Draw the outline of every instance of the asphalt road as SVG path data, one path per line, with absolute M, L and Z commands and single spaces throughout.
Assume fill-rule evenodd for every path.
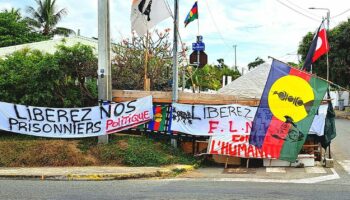
M 0 199 L 31 199 L 35 200 L 46 199 L 128 199 L 267 199 L 315 199 L 319 200 L 326 199 L 350 199 L 350 176 L 343 166 L 336 164 L 335 167 L 340 176 L 340 179 L 313 184 L 264 183 L 242 182 L 216 181 L 211 181 L 199 179 L 140 180 L 106 181 L 99 182 L 91 181 L 81 181 L 77 182 L 71 181 L 41 181 L 19 180 L 0 180 Z M 350 136 L 350 120 L 336 120 L 337 132 L 337 137 L 332 144 L 332 149 L 335 159 L 341 161 L 350 160 L 350 150 L 349 146 Z
M 333 155 L 336 160 L 350 160 L 350 120 L 342 119 L 336 119 L 336 126 L 337 134 L 336 138 L 332 141 L 331 146 L 331 150 Z
M 31 199 L 35 200 L 48 199 L 85 199 L 159 199 L 267 199 L 315 199 L 319 200 L 326 199 L 350 199 L 350 185 L 324 184 L 283 184 L 261 183 L 220 182 L 212 182 L 197 180 L 190 181 L 174 180 L 135 180 L 127 181 L 86 182 L 41 181 L 0 181 L 0 199 Z

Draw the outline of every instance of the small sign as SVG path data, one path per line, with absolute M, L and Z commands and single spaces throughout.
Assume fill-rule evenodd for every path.
M 199 36 L 201 35 L 197 36 L 197 43 L 202 43 L 203 39 L 203 36 Z
M 203 42 L 197 43 L 199 42 L 195 43 L 192 43 L 192 50 L 195 51 L 204 51 L 205 49 L 205 44 Z
M 190 64 L 195 65 L 196 65 L 201 68 L 205 66 L 207 64 L 208 58 L 208 57 L 204 51 L 193 51 L 190 56 Z M 198 58 L 198 53 L 199 55 L 199 61 Z

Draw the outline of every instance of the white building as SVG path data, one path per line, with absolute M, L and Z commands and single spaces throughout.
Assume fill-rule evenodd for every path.
M 94 48 L 94 52 L 97 56 L 98 42 L 98 40 L 81 36 L 71 36 L 73 37 L 68 37 L 52 39 L 44 41 L 11 46 L 0 48 L 0 58 L 4 58 L 7 55 L 11 54 L 16 51 L 23 49 L 28 49 L 39 50 L 43 52 L 53 54 L 57 50 L 57 46 L 60 45 L 64 44 L 66 46 L 73 46 L 79 43 L 90 46 Z

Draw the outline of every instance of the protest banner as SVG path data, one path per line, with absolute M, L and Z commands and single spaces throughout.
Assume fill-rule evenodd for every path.
M 219 155 L 224 155 L 236 157 L 251 158 L 270 158 L 270 157 L 267 153 L 260 149 L 255 147 L 254 145 L 249 144 L 249 140 L 250 132 L 248 133 L 244 133 L 240 132 L 240 133 L 221 135 L 217 135 L 210 137 L 210 139 L 208 145 L 207 152 L 208 154 Z
M 242 133 L 250 133 L 253 118 L 256 112 L 256 108 L 252 107 L 235 104 L 219 106 L 203 105 L 194 105 L 173 103 L 171 131 L 177 131 L 194 135 L 210 136 L 217 135 L 229 134 Z
M 29 106 L 0 102 L 0 129 L 11 132 L 43 137 L 64 138 L 70 138 L 93 137 L 115 132 L 126 129 L 132 126 L 147 122 L 148 121 L 153 118 L 152 107 L 152 97 L 150 96 L 128 102 L 116 103 L 107 105 L 81 108 L 50 108 Z
M 106 122 L 106 132 L 109 133 L 116 132 L 134 127 L 147 122 L 153 119 L 153 111 L 152 96 L 148 96 L 135 100 L 131 101 L 112 104 L 109 106 L 108 110 L 104 110 L 104 113 L 106 113 L 108 118 Z

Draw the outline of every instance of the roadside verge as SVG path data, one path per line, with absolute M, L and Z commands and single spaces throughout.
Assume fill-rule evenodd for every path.
M 0 179 L 17 179 L 24 180 L 22 179 L 37 180 L 53 180 L 92 181 L 114 180 L 137 179 L 157 177 L 173 177 L 181 173 L 189 171 L 194 169 L 194 166 L 190 165 L 172 165 L 164 167 L 110 167 L 106 166 L 102 167 L 49 167 L 27 168 L 0 168 Z

